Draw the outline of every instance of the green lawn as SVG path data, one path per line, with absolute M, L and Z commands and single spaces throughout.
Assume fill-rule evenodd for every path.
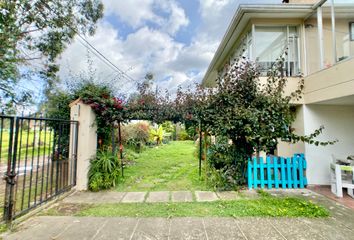
M 25 129 L 23 132 L 19 134 L 18 143 L 18 147 L 19 151 L 17 154 L 21 156 L 25 156 L 27 151 L 27 157 L 32 157 L 32 153 L 34 157 L 43 155 L 45 149 L 46 154 L 53 149 L 51 149 L 53 142 L 53 136 L 51 132 L 47 131 L 48 132 L 42 131 L 36 131 L 36 137 L 33 130 L 28 133 Z M 9 131 L 3 131 L 1 138 L 1 146 L 0 150 L 1 154 L 1 163 L 6 163 L 8 155 L 9 139 Z M 38 146 L 39 139 L 42 144 L 41 146 Z M 46 143 L 44 147 L 44 139 Z M 34 140 L 36 141 L 34 145 Z
M 168 144 L 152 148 L 148 148 L 140 154 L 133 165 L 127 166 L 124 171 L 124 179 L 118 184 L 117 189 L 119 191 L 149 191 L 168 190 L 172 191 L 177 190 L 207 190 L 208 188 L 203 180 L 200 180 L 198 173 L 198 159 L 193 155 L 196 147 L 192 141 L 176 141 Z
M 244 217 L 248 216 L 261 217 L 325 217 L 329 216 L 329 211 L 323 207 L 315 204 L 309 201 L 298 198 L 272 197 L 263 197 L 256 199 L 242 199 L 229 201 L 201 202 L 179 203 L 151 203 L 97 204 L 93 205 L 87 204 L 64 204 L 48 210 L 41 215 L 59 216 L 64 215 L 84 216 L 107 217 Z

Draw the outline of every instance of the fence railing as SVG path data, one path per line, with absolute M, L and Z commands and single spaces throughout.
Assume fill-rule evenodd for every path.
M 75 121 L 70 121 L 58 119 L 54 119 L 30 117 L 12 117 L 0 115 L 0 170 L 4 181 L 0 181 L 0 207 L 0 211 L 4 220 L 9 221 L 24 214 L 37 206 L 70 189 L 76 182 L 76 163 L 78 128 L 78 123 Z
M 267 156 L 264 162 L 264 157 L 255 158 L 249 159 L 248 164 L 248 187 L 249 189 L 261 187 L 260 188 L 303 188 L 307 185 L 307 181 L 305 172 L 307 166 L 304 154 L 296 154 L 292 157 L 284 158 L 285 157 Z

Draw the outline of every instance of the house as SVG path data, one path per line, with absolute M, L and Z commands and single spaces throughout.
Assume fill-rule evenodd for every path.
M 334 145 L 324 147 L 311 145 L 302 143 L 290 144 L 283 142 L 278 145 L 277 152 L 279 156 L 290 156 L 295 153 L 305 153 L 308 165 L 307 175 L 308 183 L 313 184 L 328 185 L 330 181 L 330 173 L 329 166 L 332 154 L 344 157 L 354 154 L 354 0 L 290 0 L 290 3 L 283 3 L 279 0 L 279 4 L 240 5 L 235 14 L 227 30 L 203 79 L 203 86 L 213 86 L 218 75 L 225 71 L 226 66 L 237 57 L 241 55 L 258 62 L 259 66 L 265 71 L 281 54 L 284 49 L 288 48 L 288 55 L 286 59 L 285 73 L 288 78 L 287 92 L 292 92 L 297 86 L 299 73 L 303 73 L 305 77 L 305 89 L 303 99 L 295 103 L 297 118 L 292 126 L 298 134 L 308 135 L 321 126 L 325 126 L 324 133 L 317 139 L 325 141 L 338 139 L 339 142 Z

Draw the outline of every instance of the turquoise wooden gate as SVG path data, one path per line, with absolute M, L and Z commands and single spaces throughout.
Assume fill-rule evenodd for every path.
M 270 156 L 266 157 L 266 161 L 264 161 L 263 157 L 258 158 L 256 157 L 248 160 L 248 189 L 257 188 L 280 188 L 303 188 L 307 185 L 307 181 L 305 173 L 307 167 L 305 158 L 304 154 L 296 154 L 292 157 L 286 158 L 282 157 Z

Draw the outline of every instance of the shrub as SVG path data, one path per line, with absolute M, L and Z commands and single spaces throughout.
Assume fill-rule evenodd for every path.
M 134 148 L 136 152 L 140 152 L 143 146 L 149 141 L 150 133 L 150 125 L 146 122 L 139 122 L 135 124 L 129 124 L 125 126 L 122 127 L 122 143 Z
M 151 129 L 150 132 L 150 139 L 153 139 L 151 140 L 156 141 L 157 146 L 158 145 L 163 141 L 164 137 L 164 131 L 162 127 L 162 125 L 160 125 L 159 128 L 155 129 Z
M 119 178 L 120 172 L 120 165 L 117 156 L 113 155 L 111 151 L 106 151 L 101 150 L 97 152 L 97 156 L 91 160 L 90 165 L 89 176 L 89 189 L 92 191 L 97 191 L 114 187 L 117 183 Z
M 196 127 L 195 126 L 191 126 L 187 128 L 186 127 L 186 131 L 189 136 L 189 138 L 194 140 L 196 139 L 196 135 L 198 134 L 196 130 Z
M 166 133 L 171 133 L 175 132 L 175 125 L 170 121 L 165 121 L 165 122 L 161 124 L 163 129 L 165 132 Z
M 191 139 L 186 131 L 186 130 L 183 129 L 179 131 L 177 136 L 177 140 L 182 141 L 190 140 Z
M 208 178 L 212 183 L 216 189 L 221 190 L 228 190 L 233 189 L 237 186 L 244 184 L 246 178 L 244 170 L 245 166 L 242 161 L 237 161 L 237 156 L 233 145 L 229 145 L 226 141 L 225 143 L 219 143 L 211 146 L 208 153 L 208 163 L 209 167 L 208 172 Z

